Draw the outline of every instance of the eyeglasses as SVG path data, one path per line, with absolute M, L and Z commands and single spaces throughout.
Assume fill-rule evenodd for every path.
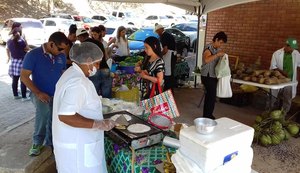
M 55 45 L 57 48 L 59 52 L 64 50 L 64 48 L 59 47 L 56 43 Z

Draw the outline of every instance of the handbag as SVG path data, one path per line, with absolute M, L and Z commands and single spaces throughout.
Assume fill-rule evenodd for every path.
M 224 55 L 219 61 L 215 68 L 215 73 L 217 78 L 220 78 L 225 77 L 231 75 L 231 74 L 229 63 L 228 56 L 229 55 L 225 54 Z
M 159 83 L 153 83 L 149 99 L 147 99 L 140 101 L 140 106 L 141 106 L 145 109 L 150 111 L 153 114 L 163 114 L 171 118 L 172 119 L 176 117 L 180 116 L 176 103 L 171 90 L 166 90 L 168 91 L 163 92 Z M 156 89 L 155 89 L 157 85 L 159 93 L 160 94 L 156 95 L 154 94 Z

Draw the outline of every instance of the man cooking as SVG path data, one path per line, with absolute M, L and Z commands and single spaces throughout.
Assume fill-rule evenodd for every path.
M 270 69 L 274 69 L 279 71 L 284 75 L 289 78 L 294 82 L 297 82 L 297 67 L 300 67 L 300 54 L 297 49 L 298 49 L 298 44 L 296 39 L 292 38 L 288 38 L 284 47 L 274 52 L 272 58 L 271 62 Z M 291 106 L 292 100 L 296 95 L 297 89 L 297 84 L 296 84 L 292 86 L 288 86 L 280 90 L 277 97 L 278 98 L 283 101 L 282 102 L 282 107 L 284 112 L 287 113 L 289 112 Z
M 93 84 L 88 77 L 95 75 L 100 62 L 103 56 L 102 52 L 96 44 L 88 42 L 83 42 L 83 43 L 73 45 L 70 51 L 70 58 L 73 62 L 72 66 L 66 70 L 59 80 L 56 86 L 56 90 L 54 95 L 53 112 L 53 122 L 52 127 L 54 151 L 58 173 L 107 173 L 105 158 L 104 143 L 104 131 L 108 131 L 114 127 L 114 121 L 107 119 L 103 119 L 101 102 Z

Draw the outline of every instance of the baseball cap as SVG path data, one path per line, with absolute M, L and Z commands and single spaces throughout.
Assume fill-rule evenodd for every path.
M 156 24 L 154 30 L 155 33 L 158 29 L 164 28 L 161 24 Z
M 78 36 L 83 34 L 88 33 L 84 28 L 80 28 L 76 30 L 76 37 L 78 37 Z
M 298 44 L 296 39 L 294 38 L 288 38 L 286 42 L 290 47 L 294 49 L 298 49 Z

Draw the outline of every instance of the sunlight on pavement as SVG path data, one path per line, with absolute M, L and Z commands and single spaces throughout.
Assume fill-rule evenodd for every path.
M 1 56 L 0 61 L 0 81 L 8 84 L 11 84 L 12 80 L 8 74 L 8 71 L 9 63 L 5 63 L 7 62 L 7 57 L 6 53 L 5 46 L 0 46 L 0 58 Z

